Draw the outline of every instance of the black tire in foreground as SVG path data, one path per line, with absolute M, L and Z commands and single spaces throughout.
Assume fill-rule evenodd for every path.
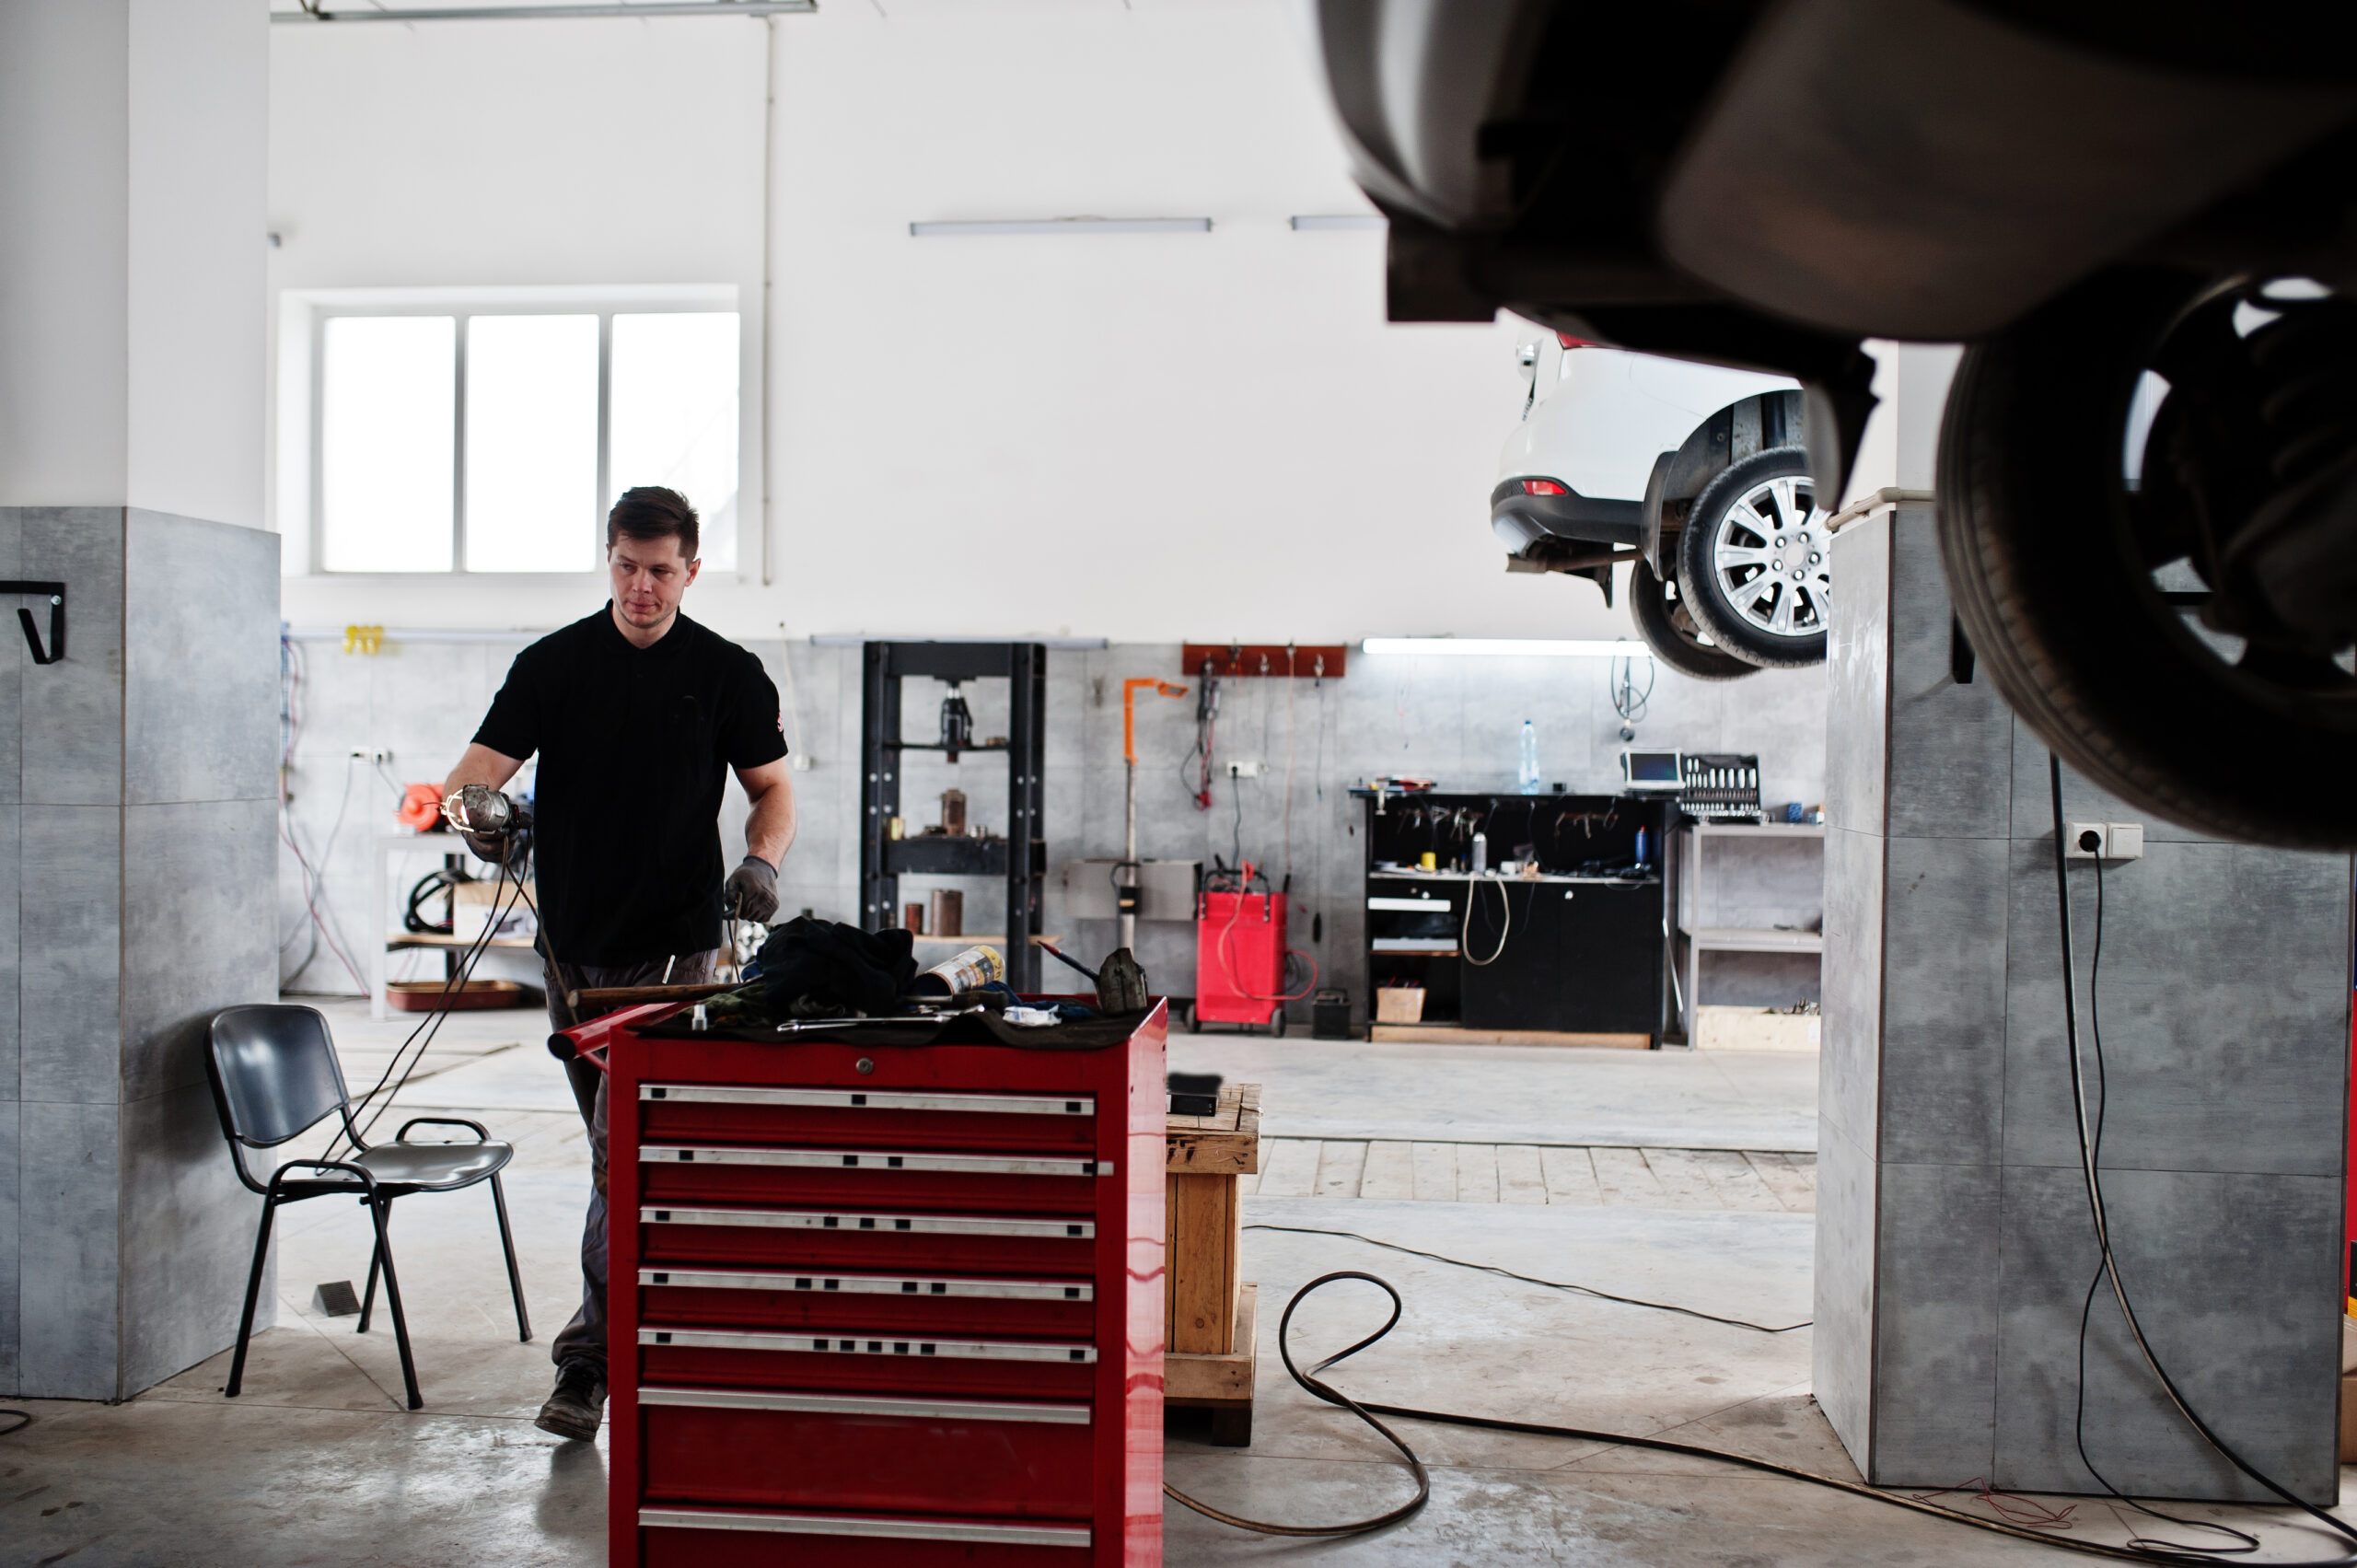
M 1677 566 L 1679 589 L 1695 621 L 1720 648 L 1762 668 L 1796 668 L 1824 662 L 1829 609 L 1829 535 L 1826 532 L 1827 508 L 1817 505 L 1805 450 L 1796 446 L 1770 448 L 1736 462 L 1712 481 L 1693 503 L 1679 539 Z
M 2285 496 L 2279 367 L 2344 385 L 2357 374 L 2357 310 L 2338 300 L 2284 304 L 2256 329 L 2247 310 L 2277 303 L 2254 288 L 2222 289 L 2185 274 L 2135 272 L 2100 277 L 1966 353 L 1947 400 L 1938 468 L 1940 546 L 1956 614 L 1986 676 L 2035 734 L 2083 776 L 2134 805 L 2200 830 L 2261 843 L 2344 852 L 2357 845 L 2357 693 L 2345 646 L 2288 626 L 2247 584 L 2253 530 Z M 2349 451 L 2344 433 L 2313 449 Z
M 1705 680 L 1727 680 L 1757 673 L 1759 667 L 1699 640 L 1698 632 L 1683 603 L 1668 597 L 1671 590 L 1643 560 L 1631 566 L 1629 588 L 1631 613 L 1643 640 L 1659 660 L 1683 674 Z

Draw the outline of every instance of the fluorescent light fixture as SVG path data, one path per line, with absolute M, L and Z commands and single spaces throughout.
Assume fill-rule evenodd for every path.
M 1107 638 L 1099 637 L 1020 635 L 1010 638 L 980 636 L 966 637 L 911 636 L 897 637 L 860 633 L 813 633 L 808 640 L 812 645 L 821 647 L 859 647 L 871 641 L 884 641 L 919 643 L 981 644 L 1033 643 L 1052 650 L 1081 651 L 1102 651 L 1109 645 Z
M 1124 218 L 1075 216 L 1043 219 L 976 220 L 941 220 L 911 222 L 910 235 L 920 238 L 965 236 L 1137 233 L 1210 233 L 1213 226 L 1211 217 Z
M 1353 215 L 1298 215 L 1289 218 L 1290 226 L 1295 231 L 1381 229 L 1387 226 L 1387 219 L 1380 214 L 1356 214 Z
M 610 0 L 604 4 L 498 5 L 470 6 L 331 9 L 307 2 L 301 9 L 272 11 L 271 20 L 279 23 L 405 22 L 477 19 L 520 19 L 710 16 L 758 17 L 784 14 L 809 14 L 817 11 L 816 0 Z
M 1583 657 L 1652 657 L 1651 650 L 1640 640 L 1486 639 L 1438 637 L 1369 637 L 1360 645 L 1364 654 L 1422 656 Z

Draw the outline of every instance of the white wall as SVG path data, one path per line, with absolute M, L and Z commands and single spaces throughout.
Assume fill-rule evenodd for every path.
M 770 551 L 773 580 L 701 583 L 691 612 L 740 636 L 795 632 L 1337 639 L 1381 632 L 1601 636 L 1626 629 L 1585 583 L 1506 575 L 1486 520 L 1493 462 L 1520 410 L 1511 328 L 1385 324 L 1380 231 L 1292 232 L 1290 215 L 1363 211 L 1326 120 L 1307 50 L 1282 0 L 888 0 L 845 1 L 776 21 Z M 566 283 L 737 283 L 758 311 L 764 25 L 722 18 L 273 29 L 273 283 L 284 288 Z M 286 614 L 298 624 L 552 626 L 596 608 L 596 579 L 308 579 L 287 582 Z M 1212 216 L 1211 235 L 911 238 L 911 219 L 1082 215 Z
M 1901 343 L 1872 339 L 1865 345 L 1876 366 L 1872 390 L 1878 401 L 1865 430 L 1844 497 L 1847 502 L 1887 487 L 1928 493 L 1935 487 L 1938 444 L 1948 388 L 1962 355 L 1961 345 Z
M 130 505 L 251 527 L 261 523 L 265 14 L 254 0 L 76 0 L 75 5 L 20 3 L 0 6 L 0 505 Z

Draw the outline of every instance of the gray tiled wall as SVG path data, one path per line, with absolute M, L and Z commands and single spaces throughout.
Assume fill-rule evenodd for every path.
M 1295 898 L 1323 917 L 1320 936 L 1302 919 L 1291 944 L 1318 958 L 1319 983 L 1362 993 L 1361 803 L 1346 794 L 1351 782 L 1380 773 L 1433 776 L 1448 789 L 1515 789 L 1521 721 L 1534 721 L 1544 776 L 1581 792 L 1616 792 L 1621 746 L 1605 659 L 1367 656 L 1353 648 L 1343 679 L 1226 681 L 1216 744 L 1219 757 L 1269 762 L 1269 776 L 1215 785 L 1213 807 L 1199 811 L 1178 778 L 1194 738 L 1195 698 L 1137 697 L 1141 854 L 1204 861 L 1242 852 L 1282 877 L 1285 863 L 1284 769 L 1292 745 L 1291 863 Z M 325 873 L 330 912 L 365 967 L 366 943 L 394 914 L 367 909 L 372 835 L 389 830 L 395 789 L 347 755 L 354 746 L 394 749 L 393 780 L 438 782 L 459 755 L 522 640 L 510 645 L 389 643 L 374 656 L 312 640 L 296 645 L 301 713 L 292 778 L 294 831 Z M 1177 645 L 1117 644 L 1102 650 L 1049 652 L 1046 925 L 1092 958 L 1113 945 L 1114 923 L 1071 921 L 1056 875 L 1068 860 L 1119 855 L 1122 830 L 1121 680 L 1133 676 L 1181 677 Z M 817 765 L 793 774 L 802 827 L 780 877 L 782 907 L 855 919 L 861 651 L 855 646 L 748 642 L 763 662 L 796 709 L 787 726 Z M 1826 798 L 1824 684 L 1818 670 L 1769 671 L 1735 683 L 1696 682 L 1662 668 L 1637 729 L 1640 746 L 1759 753 L 1769 799 L 1817 803 Z M 932 821 L 938 792 L 953 784 L 968 792 L 974 823 L 1004 826 L 1004 767 L 979 757 L 952 771 L 935 755 L 910 761 L 902 799 L 912 822 Z M 280 869 L 279 907 L 290 990 L 354 990 L 326 946 L 305 966 L 307 913 L 291 854 Z M 1193 993 L 1192 927 L 1150 922 L 1140 927 L 1140 958 L 1157 988 Z M 914 679 L 905 687 L 904 719 L 911 739 L 934 737 L 943 687 Z M 1004 683 L 975 682 L 965 689 L 979 735 L 1004 733 Z M 970 932 L 1004 929 L 997 887 L 961 882 Z M 742 798 L 731 791 L 722 817 L 725 843 L 741 844 Z M 903 900 L 922 900 L 928 883 L 906 878 Z
M 1949 673 L 1949 619 L 1930 512 L 1910 508 L 1852 527 L 1836 540 L 1845 588 L 1829 671 L 1830 801 L 1816 1360 L 1818 1398 L 1860 1467 L 1880 1485 L 1945 1484 L 1974 1474 L 2026 1492 L 2099 1490 L 2078 1454 L 2079 1324 L 2096 1262 L 2068 1081 L 2047 753 L 2003 712 L 1985 680 L 1959 687 Z M 2122 1277 L 2158 1355 L 2196 1408 L 2260 1467 L 2315 1501 L 2332 1500 L 2350 988 L 2350 861 L 2226 844 L 2146 816 L 2065 772 L 2065 818 L 2146 822 L 2145 857 L 2104 867 L 2101 958 L 2095 950 L 2097 879 L 2085 862 L 2071 877 L 2084 1041 L 2099 1027 L 2109 1099 L 2101 1102 L 2104 1186 Z M 2093 1307 L 2084 1380 L 2086 1452 L 2112 1484 L 2151 1495 L 2248 1498 L 2253 1489 L 2186 1426 L 2136 1353 L 2107 1286 Z
M 0 508 L 0 552 L 12 574 L 68 585 L 68 657 L 37 668 L 15 643 L 0 675 L 0 852 L 14 869 L 0 913 L 0 1391 L 69 1398 L 122 1398 L 215 1352 L 233 1335 L 257 1201 L 237 1185 L 215 1119 L 201 1053 L 203 1023 L 218 1006 L 273 997 L 277 540 L 256 530 L 120 507 Z

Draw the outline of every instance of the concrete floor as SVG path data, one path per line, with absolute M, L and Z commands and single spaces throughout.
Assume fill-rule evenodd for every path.
M 297 1564 L 585 1566 L 603 1562 L 605 1445 L 559 1444 L 529 1424 L 551 1379 L 545 1343 L 571 1311 L 587 1155 L 561 1074 L 541 1050 L 538 1016 L 518 1013 L 452 1020 L 400 1102 L 404 1109 L 473 1114 L 520 1148 L 508 1180 L 537 1341 L 517 1343 L 486 1193 L 405 1201 L 395 1235 L 427 1409 L 402 1411 L 392 1337 L 309 1311 L 315 1283 L 365 1275 L 367 1229 L 356 1205 L 321 1201 L 293 1211 L 279 1247 L 279 1326 L 258 1338 L 241 1398 L 224 1400 L 226 1353 L 121 1406 L 33 1402 L 34 1425 L 0 1442 L 0 1566 L 292 1568 Z M 1730 1148 L 1804 1169 L 1813 1127 L 1813 1061 L 1786 1057 L 1362 1045 L 1181 1037 L 1173 1063 L 1265 1084 L 1269 1128 L 1300 1143 L 1281 1160 L 1246 1206 L 1247 1222 L 1336 1230 L 1777 1326 L 1808 1316 L 1813 1218 L 1797 1199 L 1769 1209 L 1744 1182 L 1665 1156 Z M 1648 1434 L 1667 1433 L 1853 1479 L 1855 1473 L 1808 1397 L 1808 1330 L 1771 1335 L 1548 1290 L 1330 1236 L 1250 1230 L 1244 1249 L 1264 1303 L 1255 1442 L 1225 1451 L 1174 1433 L 1167 1464 L 1171 1483 L 1237 1513 L 1282 1520 L 1333 1520 L 1375 1512 L 1410 1495 L 1411 1480 L 1378 1437 L 1290 1385 L 1274 1351 L 1281 1307 L 1310 1277 L 1360 1268 L 1393 1282 L 1407 1306 L 1391 1337 L 1330 1375 L 1341 1388 L 1377 1400 Z M 1379 1537 L 1326 1543 L 1252 1537 L 1171 1506 L 1165 1558 L 1178 1568 L 1274 1559 L 1441 1568 L 1504 1562 L 1668 1567 L 2063 1562 L 2068 1556 L 1766 1477 L 1624 1448 L 1401 1423 L 1400 1432 L 1432 1466 L 1433 1504 Z M 1503 1171 L 1522 1147 L 1629 1156 L 1684 1178 L 1617 1202 L 1547 1201 L 1460 1195 L 1487 1147 Z M 1326 1150 L 1388 1142 L 1453 1150 L 1452 1184 L 1399 1194 L 1317 1195 Z M 1380 1321 L 1380 1294 L 1349 1283 L 1330 1287 L 1295 1318 L 1296 1351 L 1306 1358 L 1346 1343 Z M 340 1005 L 328 1008 L 355 1081 L 372 1080 L 402 1032 Z M 2073 1536 L 2118 1542 L 2131 1533 L 2110 1506 L 2079 1502 Z M 2273 1527 L 2268 1557 L 2318 1556 L 2313 1536 Z

